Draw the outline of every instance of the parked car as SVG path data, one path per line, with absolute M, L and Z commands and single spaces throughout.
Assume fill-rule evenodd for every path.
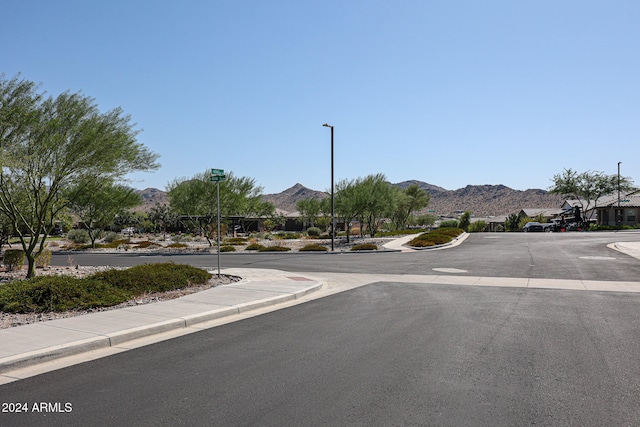
M 545 230 L 544 227 L 541 223 L 537 222 L 528 222 L 523 228 L 523 232 L 542 232 Z

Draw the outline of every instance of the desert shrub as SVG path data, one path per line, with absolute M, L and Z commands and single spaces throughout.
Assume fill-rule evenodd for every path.
M 350 230 L 350 232 L 349 232 L 351 236 L 357 236 L 361 234 L 361 230 L 360 226 L 353 226 Z
M 80 229 L 71 229 L 67 234 L 66 238 L 76 244 L 84 244 L 89 242 L 90 241 L 90 237 L 87 231 L 88 230 Z
M 51 264 L 52 254 L 51 250 L 47 249 L 43 249 L 43 250 L 35 259 L 36 268 L 37 267 L 47 267 Z
M 113 288 L 110 284 L 101 281 L 88 278 L 80 279 L 68 276 L 41 276 L 25 281 L 16 282 L 0 287 L 0 311 L 16 313 L 61 311 L 76 309 L 84 309 L 116 305 L 134 296 L 125 290 Z
M 177 248 L 175 249 L 183 248 L 187 248 L 188 246 L 187 244 L 175 242 L 170 244 L 169 244 L 165 247 L 168 248 Z
M 252 251 L 258 251 L 266 247 L 262 245 L 257 243 L 250 243 L 245 249 L 245 250 Z
M 137 293 L 152 292 L 162 292 L 175 289 L 179 289 L 192 284 L 202 284 L 209 280 L 212 276 L 207 271 L 187 265 L 170 263 L 158 263 L 154 264 L 145 264 L 133 267 L 123 270 L 111 270 L 97 273 L 90 277 L 104 281 L 118 288 Z
M 0 286 L 0 311 L 19 313 L 24 312 L 42 312 L 112 306 L 146 292 L 163 292 L 169 290 L 180 289 L 191 284 L 203 284 L 213 276 L 204 270 L 192 266 L 169 263 L 162 264 L 147 264 L 123 270 L 112 270 L 95 274 L 87 278 L 81 279 L 68 276 L 41 276 Z
M 316 227 L 309 227 L 307 230 L 307 232 L 308 236 L 315 237 L 316 237 L 320 236 L 322 232 L 320 228 Z
M 408 242 L 408 245 L 414 247 L 427 247 L 436 246 L 435 242 L 431 241 L 432 240 L 421 239 L 415 238 Z
M 291 248 L 283 246 L 273 245 L 275 246 L 267 246 L 257 250 L 260 252 L 280 252 L 289 251 L 292 249 Z
M 331 235 L 328 233 L 324 233 L 319 236 L 320 239 L 331 239 Z
M 484 220 L 480 220 L 469 224 L 468 231 L 471 232 L 483 232 L 487 229 L 487 224 Z
M 430 232 L 430 233 L 447 235 L 454 238 L 464 233 L 464 230 L 457 228 L 441 227 L 437 229 Z
M 235 252 L 236 250 L 236 248 L 234 246 L 230 245 L 222 245 L 220 248 L 220 252 Z
M 141 249 L 153 247 L 159 247 L 159 245 L 153 242 L 147 241 L 141 241 L 137 243 L 136 243 L 134 247 L 137 248 L 141 248 Z
M 24 262 L 25 258 L 25 252 L 20 249 L 6 249 L 4 253 L 3 263 L 7 268 L 10 271 L 16 268 L 21 268 Z
M 452 237 L 446 234 L 443 234 L 432 232 L 422 234 L 413 240 L 422 240 L 434 242 L 434 244 L 439 245 L 448 243 L 452 241 Z
M 328 251 L 328 248 L 324 246 L 316 244 L 308 244 L 301 248 L 300 247 L 300 251 Z
M 458 228 L 459 224 L 460 223 L 456 220 L 444 220 L 446 221 L 441 221 L 439 227 L 442 228 Z
M 378 249 L 377 245 L 369 243 L 364 243 L 362 244 L 354 245 L 351 249 L 351 251 L 374 250 L 376 250 Z
M 103 239 L 104 242 L 106 243 L 110 243 L 118 239 L 118 234 L 115 232 L 112 231 L 107 233 L 106 234 Z
M 237 237 L 233 238 L 229 238 L 225 240 L 224 239 L 224 244 L 229 245 L 243 245 L 247 243 L 249 241 L 245 238 Z

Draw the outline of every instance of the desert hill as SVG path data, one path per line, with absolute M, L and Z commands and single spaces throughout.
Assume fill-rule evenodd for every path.
M 550 194 L 546 191 L 541 189 L 515 190 L 503 185 L 471 185 L 455 190 L 449 190 L 417 180 L 411 180 L 393 184 L 401 188 L 405 188 L 412 184 L 416 184 L 432 196 L 428 207 L 423 211 L 439 216 L 452 216 L 461 211 L 469 210 L 477 217 L 491 216 L 515 213 L 524 208 L 559 208 L 564 200 L 561 196 Z M 312 198 L 320 199 L 329 195 L 325 192 L 310 189 L 298 183 L 280 193 L 262 195 L 263 199 L 274 204 L 277 208 L 287 212 L 295 212 L 297 200 Z M 148 188 L 137 192 L 142 196 L 144 203 L 138 210 L 147 211 L 157 204 L 169 204 L 165 191 L 153 188 Z

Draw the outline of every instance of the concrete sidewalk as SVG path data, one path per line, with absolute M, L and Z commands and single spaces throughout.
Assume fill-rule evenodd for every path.
M 222 273 L 240 276 L 242 280 L 233 284 L 220 286 L 173 300 L 49 321 L 0 330 L 0 384 L 6 383 L 37 374 L 31 367 L 88 353 L 102 351 L 102 356 L 112 354 L 165 339 L 182 334 L 194 332 L 213 326 L 211 322 L 239 320 L 253 310 L 265 309 L 278 304 L 282 307 L 333 294 L 380 281 L 472 286 L 496 286 L 622 292 L 640 292 L 640 282 L 609 282 L 599 281 L 460 276 L 449 274 L 420 275 L 324 273 L 295 273 L 273 270 L 251 269 L 225 269 Z M 609 247 L 640 259 L 640 242 L 618 242 Z M 59 367 L 91 359 L 83 358 Z M 131 344 L 145 339 L 149 340 L 141 344 Z
M 220 286 L 172 300 L 54 320 L 0 330 L 0 377 L 4 372 L 86 352 L 117 346 L 125 342 L 173 330 L 189 328 L 197 324 L 224 317 L 237 315 L 252 310 L 294 300 L 323 287 L 321 282 L 291 273 L 271 270 L 248 269 L 239 271 L 225 271 L 226 274 L 241 275 L 242 280 L 232 284 Z M 0 378 L 0 383 L 9 381 Z

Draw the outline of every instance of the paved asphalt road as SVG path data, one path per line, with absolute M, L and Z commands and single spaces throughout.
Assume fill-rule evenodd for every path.
M 221 268 L 266 268 L 302 272 L 343 272 L 347 273 L 434 274 L 434 268 L 457 269 L 456 274 L 489 277 L 516 277 L 624 281 L 640 281 L 640 264 L 637 259 L 608 248 L 606 244 L 623 241 L 640 241 L 640 232 L 576 233 L 485 233 L 471 234 L 462 245 L 452 249 L 406 253 L 382 253 L 365 255 L 358 253 L 319 254 L 315 253 L 251 253 L 221 254 Z M 172 255 L 154 254 L 102 254 L 75 253 L 53 255 L 53 265 L 67 265 L 69 255 L 79 265 L 102 265 L 129 266 L 142 263 L 171 261 L 213 268 L 218 262 L 215 254 Z
M 0 387 L 0 401 L 26 403 L 30 409 L 37 402 L 57 403 L 72 412 L 0 414 L 0 424 L 9 426 L 102 425 L 339 426 L 482 425 L 486 426 L 559 425 L 592 426 L 637 425 L 640 418 L 640 376 L 638 326 L 640 319 L 640 295 L 513 288 L 453 287 L 421 284 L 377 283 L 326 298 L 27 379 Z
M 26 404 L 30 412 L 41 403 L 59 413 L 0 413 L 0 425 L 218 425 L 222 426 L 345 425 L 379 426 L 396 425 L 577 425 L 581 426 L 638 425 L 640 421 L 640 333 L 640 294 L 521 288 L 503 288 L 379 282 L 274 312 L 0 386 L 0 412 L 12 403 Z M 640 241 L 640 233 L 473 234 L 459 247 L 447 250 L 410 253 L 348 254 L 287 254 L 231 255 L 223 257 L 223 267 L 253 267 L 300 271 L 434 274 L 434 268 L 457 268 L 460 275 L 638 281 L 640 276 L 639 260 L 607 248 L 605 244 L 617 241 Z M 81 264 L 127 265 L 165 259 L 159 256 L 118 256 L 75 254 L 75 260 Z M 215 256 L 171 256 L 174 261 L 213 266 Z

